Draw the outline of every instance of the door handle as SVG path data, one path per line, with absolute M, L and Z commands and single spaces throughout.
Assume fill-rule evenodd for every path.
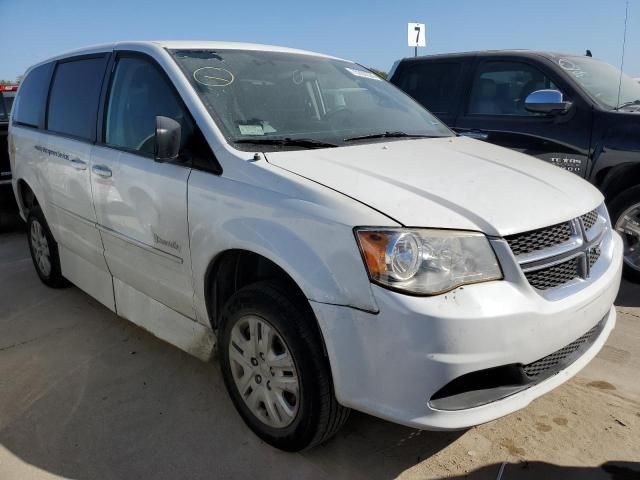
M 112 170 L 106 166 L 104 165 L 94 165 L 92 168 L 92 172 L 97 175 L 104 178 L 110 178 L 112 175 Z
M 487 133 L 480 131 L 474 130 L 470 130 L 472 131 L 466 131 L 460 132 L 460 135 L 463 136 L 470 138 L 481 140 L 487 140 L 489 136 L 488 133 Z
M 77 170 L 86 170 L 87 168 L 87 163 L 83 161 L 78 158 L 73 158 L 69 160 L 73 168 Z

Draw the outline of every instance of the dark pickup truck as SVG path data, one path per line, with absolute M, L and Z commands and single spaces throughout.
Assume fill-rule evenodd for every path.
M 11 183 L 11 173 L 7 140 L 8 127 L 9 123 L 9 116 L 18 87 L 14 85 L 0 85 L 0 223 L 3 222 L 4 214 L 15 211 L 16 206 Z
M 404 59 L 396 63 L 389 75 L 390 81 L 417 100 L 459 134 L 493 143 L 532 155 L 578 174 L 598 187 L 605 196 L 612 221 L 625 242 L 625 277 L 640 282 L 640 84 L 611 65 L 588 56 L 514 50 L 438 55 Z

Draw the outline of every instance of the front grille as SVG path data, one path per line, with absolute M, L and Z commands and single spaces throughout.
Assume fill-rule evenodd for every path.
M 571 226 L 569 222 L 565 222 L 553 226 L 505 237 L 514 255 L 523 255 L 555 246 L 566 242 L 571 238 L 572 232 Z
M 595 224 L 597 221 L 599 216 L 597 210 L 594 210 L 590 212 L 581 216 L 581 219 L 584 227 L 586 231 L 590 230 Z
M 596 247 L 592 248 L 589 253 L 589 263 L 590 269 L 597 262 L 601 254 L 601 250 L 600 245 Z
M 585 350 L 596 340 L 597 334 L 601 329 L 604 323 L 604 319 L 582 336 L 568 345 L 545 357 L 529 364 L 523 365 L 523 369 L 526 375 L 531 378 L 537 377 L 554 368 L 565 361 L 580 349 Z
M 545 290 L 562 285 L 570 281 L 579 276 L 578 263 L 578 258 L 574 258 L 570 260 L 550 267 L 525 273 L 525 275 L 531 285 L 540 290 Z

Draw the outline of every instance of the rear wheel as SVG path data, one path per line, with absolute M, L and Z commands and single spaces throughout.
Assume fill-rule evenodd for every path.
M 336 402 L 327 359 L 324 355 L 320 335 L 311 310 L 305 301 L 296 299 L 281 286 L 268 282 L 260 282 L 243 288 L 233 295 L 224 307 L 220 336 L 220 348 L 221 366 L 226 386 L 237 409 L 248 426 L 267 443 L 286 451 L 297 451 L 317 445 L 334 435 L 347 419 L 349 410 Z
M 609 207 L 613 224 L 615 229 L 622 237 L 624 245 L 624 275 L 626 279 L 636 282 L 640 282 L 640 186 L 636 186 L 623 192 L 613 199 Z
M 48 286 L 54 288 L 63 288 L 69 286 L 69 282 L 62 276 L 57 244 L 51 233 L 40 206 L 34 206 L 29 212 L 27 223 L 27 237 L 32 259 L 37 273 L 43 283 Z

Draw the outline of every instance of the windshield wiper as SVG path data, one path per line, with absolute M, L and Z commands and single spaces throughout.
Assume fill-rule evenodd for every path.
M 312 139 L 302 138 L 297 139 L 289 138 L 258 138 L 254 139 L 239 139 L 234 141 L 234 143 L 243 144 L 269 145 L 278 146 L 286 146 L 301 147 L 310 149 L 317 148 L 328 148 L 337 147 L 338 145 L 326 142 L 324 142 Z
M 344 139 L 344 142 L 348 142 L 361 140 L 383 138 L 437 138 L 438 136 L 429 135 L 413 134 L 409 134 L 404 132 L 398 131 L 388 131 L 383 133 L 377 133 L 368 135 L 358 136 L 347 138 Z
M 635 105 L 640 105 L 640 99 L 632 101 L 629 102 L 626 102 L 620 105 L 615 109 L 618 110 L 619 110 L 623 108 Z

